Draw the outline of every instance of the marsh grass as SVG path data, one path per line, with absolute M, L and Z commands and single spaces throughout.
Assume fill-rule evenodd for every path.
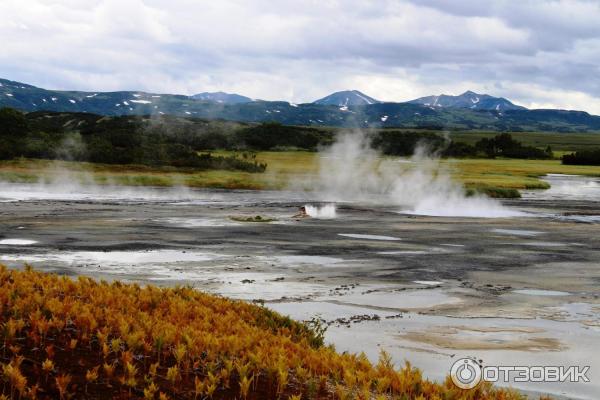
M 0 171 L 0 181 L 10 182 L 15 183 L 34 183 L 38 181 L 38 177 L 36 174 L 20 172 L 4 171 Z
M 483 194 L 491 198 L 520 198 L 521 196 L 520 192 L 516 189 L 509 188 L 489 187 L 482 186 L 475 188 L 466 188 L 466 194 L 468 197 L 473 196 L 477 194 Z
M 303 151 L 291 151 L 287 152 L 256 152 L 256 161 L 267 163 L 269 167 L 265 173 L 252 173 L 240 171 L 217 170 L 199 171 L 169 167 L 156 168 L 132 165 L 127 166 L 58 161 L 32 160 L 25 159 L 0 162 L 0 179 L 11 182 L 26 182 L 30 183 L 42 180 L 51 180 L 54 174 L 66 171 L 82 180 L 89 179 L 98 184 L 114 184 L 144 186 L 173 186 L 180 185 L 201 188 L 240 189 L 256 190 L 267 189 L 303 188 L 309 187 L 308 183 L 316 178 L 319 172 L 319 153 Z M 467 188 L 490 194 L 497 197 L 504 194 L 514 198 L 515 191 L 503 191 L 500 189 L 546 189 L 550 186 L 539 178 L 549 173 L 600 176 L 600 166 L 561 165 L 560 160 L 477 159 L 446 159 L 441 161 L 442 165 L 448 169 L 453 177 Z M 217 155 L 228 155 L 232 152 L 212 152 Z

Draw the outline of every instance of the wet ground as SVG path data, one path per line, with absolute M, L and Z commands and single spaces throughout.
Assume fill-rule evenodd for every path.
M 367 203 L 342 203 L 324 208 L 306 193 L 59 187 L 0 184 L 0 262 L 18 268 L 26 262 L 43 270 L 165 285 L 189 284 L 206 291 L 244 300 L 263 301 L 266 306 L 301 320 L 318 318 L 328 325 L 326 339 L 341 351 L 364 352 L 375 360 L 381 348 L 391 353 L 398 365 L 405 359 L 422 368 L 431 379 L 443 379 L 455 359 L 471 355 L 489 365 L 590 365 L 590 383 L 530 383 L 512 384 L 521 389 L 593 399 L 600 391 L 600 187 L 595 179 L 550 175 L 551 191 L 524 193 L 524 199 L 505 201 L 506 218 L 437 217 L 412 214 L 398 206 Z M 308 210 L 321 218 L 291 218 L 306 203 L 315 207 Z M 271 222 L 237 222 L 230 217 L 258 216 L 277 219 Z

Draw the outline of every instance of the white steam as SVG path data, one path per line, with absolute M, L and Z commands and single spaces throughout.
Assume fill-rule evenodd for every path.
M 100 180 L 90 172 L 82 169 L 66 169 L 63 163 L 55 162 L 49 165 L 40 175 L 36 183 L 16 183 L 0 181 L 0 202 L 37 200 L 78 201 L 88 200 L 97 201 L 156 201 L 185 200 L 193 198 L 190 189 L 173 180 L 173 186 L 157 188 L 156 187 L 130 186 L 114 181 L 109 175 Z
M 306 212 L 310 217 L 320 219 L 331 219 L 336 218 L 336 208 L 334 204 L 327 204 L 320 207 L 311 205 L 305 205 Z
M 424 147 L 417 148 L 414 155 L 408 160 L 384 157 L 371 147 L 368 139 L 363 132 L 359 131 L 340 135 L 332 146 L 322 151 L 320 163 L 319 177 L 314 188 L 325 201 L 344 202 L 367 202 L 400 207 L 403 213 L 438 216 L 483 217 L 508 217 L 522 215 L 522 213 L 506 209 L 497 201 L 481 196 L 467 197 L 462 186 L 453 181 L 439 160 L 430 156 Z

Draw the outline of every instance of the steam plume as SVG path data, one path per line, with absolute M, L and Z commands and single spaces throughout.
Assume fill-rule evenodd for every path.
M 486 217 L 508 217 L 522 214 L 505 208 L 497 201 L 478 195 L 467 197 L 463 187 L 452 180 L 449 174 L 439 160 L 431 156 L 423 146 L 417 148 L 414 155 L 408 160 L 384 157 L 371 147 L 368 139 L 362 131 L 356 131 L 340 135 L 334 144 L 321 152 L 319 175 L 315 188 L 323 200 L 339 202 L 366 202 L 400 207 L 400 212 L 424 215 L 441 216 Z
M 336 208 L 334 204 L 328 204 L 321 206 L 315 206 L 306 204 L 305 208 L 308 215 L 313 218 L 322 219 L 331 219 L 336 218 Z

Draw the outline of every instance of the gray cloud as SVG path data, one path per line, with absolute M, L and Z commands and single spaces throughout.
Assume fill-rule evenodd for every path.
M 575 108 L 600 113 L 600 23 L 600 4 L 595 1 L 532 0 L 485 2 L 470 0 L 448 2 L 440 0 L 384 0 L 369 2 L 354 0 L 306 0 L 273 2 L 265 0 L 130 0 L 126 1 L 110 0 L 5 0 L 0 3 L 0 35 L 3 39 L 3 50 L 0 54 L 0 76 L 51 88 L 94 90 L 115 90 L 130 89 L 191 94 L 207 90 L 227 90 L 258 98 L 309 101 L 335 90 L 356 88 L 383 100 L 399 101 L 442 92 L 454 94 L 470 89 L 508 97 L 525 106 Z

